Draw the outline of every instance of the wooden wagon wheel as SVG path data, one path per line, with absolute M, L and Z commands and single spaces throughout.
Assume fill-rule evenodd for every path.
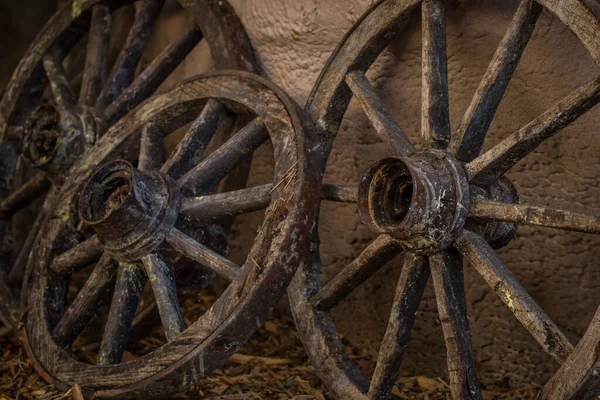
M 107 128 L 153 93 L 204 37 L 207 41 L 216 68 L 242 69 L 252 71 L 254 62 L 250 44 L 233 10 L 226 1 L 210 0 L 181 0 L 177 2 L 194 18 L 183 34 L 163 50 L 148 66 L 136 74 L 141 58 L 165 0 L 76 0 L 67 3 L 50 19 L 17 67 L 0 103 L 0 220 L 0 253 L 4 255 L 0 264 L 0 318 L 6 325 L 16 325 L 18 321 L 17 296 L 25 275 L 26 265 L 38 230 L 47 212 L 41 211 L 29 229 L 21 228 L 19 223 L 11 224 L 11 220 L 18 212 L 49 192 L 55 194 L 74 162 L 86 153 Z M 121 38 L 111 36 L 111 32 L 123 28 L 118 21 L 112 24 L 116 12 L 123 6 L 138 5 L 135 18 L 123 43 L 110 43 Z M 77 51 L 85 48 L 75 46 L 87 35 L 84 64 L 65 72 L 65 59 L 76 57 Z M 109 46 L 119 50 L 113 65 L 109 61 Z M 25 183 L 14 177 L 22 175 L 30 177 Z M 16 237 L 11 237 L 11 230 L 23 237 L 20 243 Z M 52 194 L 45 207 L 52 207 Z M 43 95 L 49 86 L 52 96 Z M 217 109 L 214 117 L 225 110 Z M 38 169 L 37 173 L 31 172 L 30 167 Z M 19 153 L 28 161 L 24 162 Z
M 168 92 L 154 97 L 123 118 L 96 145 L 88 158 L 79 162 L 61 190 L 54 209 L 41 230 L 38 250 L 30 257 L 37 277 L 31 288 L 24 334 L 26 348 L 36 368 L 46 380 L 65 390 L 76 383 L 85 391 L 99 397 L 162 398 L 190 385 L 223 363 L 259 327 L 285 290 L 308 246 L 310 229 L 317 205 L 317 176 L 304 158 L 314 146 L 307 138 L 301 109 L 273 85 L 249 73 L 229 72 L 206 75 L 180 84 Z M 230 282 L 226 290 L 207 311 L 188 327 L 182 320 L 171 260 L 175 252 L 203 265 Z M 265 208 L 265 217 L 244 264 L 240 267 L 205 244 L 189 237 L 184 231 L 187 225 L 200 226 L 225 220 L 232 216 Z M 135 360 L 120 363 L 142 290 L 146 282 L 151 286 L 168 343 L 158 349 Z M 274 184 L 216 193 L 220 182 L 270 137 L 275 163 Z M 69 347 L 104 301 L 109 301 L 110 307 L 95 366 L 76 360 Z M 220 122 L 211 117 L 210 108 L 224 104 L 232 111 L 253 113 L 255 118 L 207 156 L 202 158 L 203 150 Z M 95 262 L 95 267 L 71 304 L 65 305 L 65 290 L 69 276 L 75 271 Z M 163 137 L 190 122 L 189 128 L 171 155 L 162 163 Z M 118 158 L 123 150 L 130 152 L 135 143 L 141 143 L 137 166 Z M 76 232 L 81 223 L 91 226 L 96 233 L 85 238 Z
M 366 171 L 357 188 L 340 186 L 328 189 L 341 195 L 339 201 L 357 203 L 361 220 L 379 236 L 358 256 L 327 283 L 322 278 L 318 236 L 315 230 L 311 253 L 296 275 L 289 289 L 290 302 L 300 336 L 318 374 L 336 397 L 346 399 L 387 399 L 400 372 L 400 365 L 426 282 L 432 277 L 446 346 L 451 392 L 455 399 L 482 399 L 473 358 L 463 279 L 463 257 L 474 267 L 546 352 L 563 366 L 538 394 L 543 399 L 594 398 L 600 393 L 599 379 L 600 309 L 576 349 L 495 255 L 493 247 L 500 247 L 512 240 L 518 224 L 548 227 L 600 234 L 600 219 L 594 215 L 587 215 L 551 208 L 519 204 L 515 187 L 502 175 L 544 141 L 575 120 L 600 101 L 600 78 L 593 79 L 484 154 L 480 154 L 487 131 L 542 9 L 552 12 L 576 34 L 596 63 L 600 63 L 600 23 L 580 1 L 522 0 L 458 129 L 451 133 L 449 117 L 445 19 L 441 0 L 407 1 L 382 0 L 367 11 L 346 35 L 327 63 L 309 98 L 307 109 L 320 130 L 323 152 L 320 164 L 324 171 L 335 136 L 353 95 L 392 154 Z M 355 363 L 348 359 L 330 310 L 402 250 L 405 256 L 387 327 L 371 379 L 366 379 Z M 420 13 L 422 21 L 422 91 L 421 148 L 417 150 L 391 115 L 365 75 L 377 57 L 408 23 L 413 13 Z

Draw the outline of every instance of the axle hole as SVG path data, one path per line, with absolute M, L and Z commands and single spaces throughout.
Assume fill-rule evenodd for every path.
M 399 226 L 408 216 L 413 200 L 414 183 L 410 169 L 401 159 L 389 158 L 380 161 L 372 166 L 363 177 L 359 190 L 359 212 L 364 223 L 376 232 L 395 232 Z
M 23 154 L 28 161 L 34 166 L 42 166 L 51 160 L 56 152 L 60 142 L 61 128 L 60 122 L 61 118 L 60 113 L 53 107 L 45 104 L 34 111 L 26 127 Z
M 82 191 L 80 202 L 80 213 L 83 220 L 87 223 L 93 224 L 103 221 L 123 204 L 130 195 L 132 191 L 132 168 L 129 163 L 118 161 L 114 161 L 100 168 L 92 177 Z
M 400 222 L 406 217 L 412 201 L 413 189 L 413 183 L 410 176 L 403 176 L 401 179 L 394 181 L 388 193 L 388 200 L 387 200 L 390 217 L 393 221 Z

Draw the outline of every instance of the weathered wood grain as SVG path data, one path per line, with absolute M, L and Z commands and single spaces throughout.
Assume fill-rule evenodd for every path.
M 488 184 L 496 180 L 526 156 L 536 149 L 540 144 L 576 120 L 582 115 L 600 102 L 600 77 L 582 86 L 525 126 L 514 133 L 485 153 L 467 164 L 465 168 L 471 182 L 479 184 Z
M 94 106 L 101 91 L 108 72 L 109 53 L 109 49 L 112 17 L 110 8 L 102 4 L 98 4 L 93 7 L 92 11 L 91 24 L 88 36 L 87 51 L 80 92 L 79 97 L 79 105 Z
M 507 31 L 499 45 L 477 90 L 457 130 L 453 135 L 450 149 L 459 160 L 470 161 L 476 157 L 480 152 L 487 133 L 512 76 L 517 66 L 534 29 L 542 8 L 536 1 L 522 0 Z
M 596 215 L 589 215 L 547 207 L 541 207 L 522 204 L 510 204 L 498 202 L 482 200 L 471 201 L 469 208 L 469 217 L 472 218 L 496 221 L 505 221 L 517 223 L 523 225 L 539 226 L 573 231 L 600 234 L 600 216 Z
M 369 399 L 385 399 L 389 397 L 399 375 L 403 355 L 408 343 L 411 331 L 424 290 L 430 275 L 426 258 L 407 252 L 397 286 L 387 327 L 379 351 L 378 357 L 368 393 Z
M 456 399 L 483 399 L 476 371 L 468 319 L 463 273 L 462 256 L 455 252 L 446 251 L 429 256 L 429 264 L 435 291 L 437 305 L 446 345 L 448 371 L 452 396 Z
M 399 242 L 389 235 L 379 235 L 364 251 L 331 280 L 329 281 L 319 293 L 312 297 L 311 302 L 314 308 L 320 310 L 328 310 L 332 308 L 351 293 L 354 289 L 370 277 L 377 271 L 401 252 L 402 248 Z
M 99 261 L 81 289 L 56 326 L 53 331 L 54 340 L 62 346 L 70 346 L 83 330 L 101 306 L 109 303 L 115 283 L 117 270 L 116 263 L 110 259 L 109 255 L 104 255 Z
M 108 123 L 113 123 L 150 96 L 192 50 L 203 37 L 202 33 L 196 24 L 192 24 L 181 36 L 160 53 L 144 71 L 105 109 L 104 116 Z
M 104 250 L 97 235 L 94 235 L 67 251 L 55 257 L 50 266 L 53 271 L 60 275 L 68 275 L 91 264 L 100 258 Z
M 455 243 L 456 247 L 475 268 L 488 284 L 535 339 L 545 351 L 561 364 L 565 362 L 567 358 L 573 350 L 573 346 L 552 320 L 537 304 L 512 274 L 497 257 L 493 250 L 481 236 L 465 229 L 458 237 Z
M 250 154 L 266 141 L 269 139 L 269 134 L 265 128 L 264 123 L 260 118 L 256 118 L 243 128 L 224 144 L 213 152 L 207 157 L 181 177 L 178 181 L 184 195 L 198 195 L 207 193 L 215 187 L 218 183 L 224 177 L 243 159 Z
M 362 71 L 352 71 L 347 74 L 345 81 L 360 104 L 367 117 L 383 141 L 400 155 L 407 155 L 415 151 L 414 146 L 387 109 Z
M 106 325 L 98 353 L 97 364 L 104 365 L 116 364 L 120 362 L 127 343 L 130 330 L 138 305 L 144 287 L 147 280 L 141 265 L 134 263 L 126 263 L 120 262 L 118 268 L 116 282 Z
M 178 335 L 186 329 L 178 301 L 177 292 L 173 271 L 173 266 L 170 260 L 160 253 L 155 253 L 144 256 L 142 260 L 147 276 L 152 288 L 160 316 L 165 335 L 168 341 L 172 340 Z
M 98 109 L 103 110 L 123 92 L 133 81 L 135 72 L 153 28 L 155 22 L 165 1 L 163 0 L 145 0 L 142 4 L 137 14 L 134 22 L 117 58 L 96 102 Z
M 422 81 L 421 112 L 421 136 L 425 146 L 445 149 L 450 141 L 451 132 L 449 110 L 447 61 L 446 48 L 446 28 L 444 7 L 441 0 L 425 0 L 422 4 Z
M 221 103 L 213 98 L 207 101 L 202 111 L 189 128 L 182 139 L 177 145 L 175 149 L 163 166 L 161 171 L 169 175 L 174 179 L 178 179 L 195 166 L 201 161 L 204 155 L 204 150 L 213 137 L 225 117 L 227 113 L 227 108 Z
M 164 132 L 162 131 L 160 127 L 152 123 L 148 123 L 142 129 L 140 151 L 138 162 L 138 169 L 145 171 L 159 170 L 163 163 Z

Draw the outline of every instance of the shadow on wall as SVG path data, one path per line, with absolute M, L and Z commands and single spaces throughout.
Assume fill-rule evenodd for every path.
M 0 48 L 2 52 L 0 59 L 0 88 L 3 91 L 13 72 L 19 61 L 35 38 L 37 34 L 57 8 L 57 4 L 61 0 L 0 0 Z

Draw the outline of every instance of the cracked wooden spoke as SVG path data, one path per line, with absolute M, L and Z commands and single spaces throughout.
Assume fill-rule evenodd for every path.
M 22 185 L 0 202 L 0 218 L 5 219 L 9 218 L 16 213 L 26 207 L 32 202 L 42 195 L 47 192 L 51 185 L 51 181 L 43 173 L 39 173 Z
M 197 195 L 209 192 L 217 185 L 219 181 L 229 173 L 237 164 L 254 151 L 269 139 L 269 134 L 260 118 L 255 118 L 226 142 L 178 180 L 183 193 L 190 195 Z
M 522 0 L 505 35 L 500 43 L 476 92 L 457 130 L 453 135 L 450 149 L 459 160 L 470 161 L 479 155 L 482 148 L 486 135 L 512 76 L 535 27 L 536 22 L 542 10 L 542 6 L 534 1 Z
M 456 248 L 466 257 L 488 284 L 505 303 L 521 323 L 539 343 L 543 349 L 560 363 L 564 363 L 573 349 L 572 345 L 551 319 L 536 303 L 507 268 L 503 265 L 485 239 L 478 234 L 465 230 L 458 237 L 455 242 Z
M 400 155 L 407 155 L 415 151 L 414 146 L 386 108 L 381 99 L 362 71 L 353 71 L 346 75 L 345 81 L 348 86 L 361 105 L 366 115 L 382 140 L 386 143 Z
M 107 79 L 96 103 L 98 109 L 103 110 L 123 92 L 132 82 L 134 78 L 135 72 L 153 28 L 155 22 L 163 5 L 165 0 L 145 0 L 142 4 L 139 10 L 123 46 Z
M 148 123 L 142 127 L 140 153 L 138 163 L 138 168 L 143 171 L 147 171 L 158 170 L 161 166 L 163 162 L 163 155 L 164 133 L 159 126 L 152 123 Z
M 202 38 L 202 33 L 196 25 L 192 24 L 181 37 L 172 43 L 156 57 L 153 61 L 116 100 L 107 107 L 104 113 L 108 123 L 112 123 L 116 121 L 151 95 L 191 51 Z
M 109 7 L 101 4 L 97 4 L 92 8 L 92 13 L 90 30 L 88 36 L 87 51 L 79 99 L 79 104 L 90 106 L 95 104 L 100 93 L 108 70 L 109 54 L 109 46 L 111 26 L 111 12 Z
M 53 331 L 54 339 L 63 346 L 70 346 L 88 324 L 99 308 L 110 300 L 116 277 L 116 263 L 111 260 L 109 255 L 105 253 L 100 259 L 89 277 Z
M 553 208 L 532 206 L 523 204 L 510 204 L 485 200 L 475 200 L 470 202 L 469 211 L 469 217 L 495 221 L 503 221 L 512 222 L 524 225 L 538 226 L 589 233 L 600 234 L 600 216 L 577 213 Z
M 169 175 L 174 179 L 178 179 L 201 161 L 204 155 L 204 150 L 211 140 L 228 112 L 227 108 L 220 102 L 214 99 L 208 100 L 201 113 L 191 125 L 169 158 L 163 166 L 161 171 Z
M 117 275 L 117 280 L 115 286 L 110 309 L 98 354 L 98 365 L 105 365 L 116 364 L 120 362 L 125 348 L 128 341 L 129 334 L 146 281 L 143 269 L 140 265 L 133 263 L 122 263 L 119 263 Z
M 368 396 L 372 399 L 387 399 L 390 394 L 399 375 L 403 355 L 408 343 L 414 321 L 429 275 L 429 271 L 426 260 L 422 257 L 409 252 L 405 257 L 403 268 L 398 282 L 386 331 L 380 348 L 375 370 L 369 387 Z
M 462 257 L 459 253 L 445 251 L 429 257 L 429 263 L 435 290 L 437 306 L 446 344 L 448 369 L 451 391 L 454 399 L 483 399 L 476 372 L 471 341 L 464 284 Z
M 564 128 L 600 102 L 600 77 L 582 86 L 541 115 L 485 153 L 466 165 L 467 173 L 471 182 L 481 184 L 492 183 L 534 150 L 544 141 Z
M 43 57 L 43 66 L 49 81 L 54 98 L 58 106 L 67 109 L 72 109 L 76 104 L 76 96 L 67 78 L 60 58 L 57 51 L 51 50 Z
M 183 319 L 178 301 L 176 287 L 173 272 L 173 267 L 170 261 L 164 255 L 155 253 L 144 256 L 142 260 L 148 279 L 151 285 L 158 308 L 163 328 L 168 341 L 172 340 L 185 329 L 185 324 Z
M 221 219 L 267 208 L 271 201 L 272 184 L 268 184 L 234 191 L 220 193 L 204 196 L 188 198 L 183 199 L 180 208 L 180 214 L 194 223 L 199 224 L 205 224 L 212 223 Z
M 446 148 L 450 140 L 450 125 L 448 91 L 445 15 L 444 8 L 441 0 L 425 0 L 422 4 L 422 84 L 421 134 L 425 145 L 435 148 Z
M 55 257 L 50 266 L 51 269 L 57 274 L 65 276 L 88 266 L 99 259 L 101 257 L 104 250 L 102 245 L 97 235 L 93 235 L 81 243 L 69 250 Z
M 388 262 L 401 252 L 402 248 L 396 239 L 388 235 L 379 235 L 356 259 L 355 259 L 330 281 L 315 295 L 311 298 L 311 302 L 314 308 L 323 311 L 331 309 L 352 292 L 357 287 L 365 281 Z
M 346 203 L 357 203 L 358 193 L 358 188 L 351 186 L 345 186 L 329 184 L 323 184 L 322 189 L 321 198 L 325 200 Z
M 600 308 L 598 308 L 592 320 L 585 333 L 576 346 L 573 353 L 550 380 L 543 387 L 536 398 L 536 400 L 571 399 L 591 399 L 590 395 L 596 396 L 599 392 L 600 388 L 600 359 L 598 356 L 598 343 L 600 343 Z
M 230 281 L 232 281 L 241 276 L 241 270 L 239 266 L 207 247 L 175 228 L 173 228 L 166 238 L 165 241 L 183 255 L 192 260 L 193 260 L 210 269 L 220 276 Z

